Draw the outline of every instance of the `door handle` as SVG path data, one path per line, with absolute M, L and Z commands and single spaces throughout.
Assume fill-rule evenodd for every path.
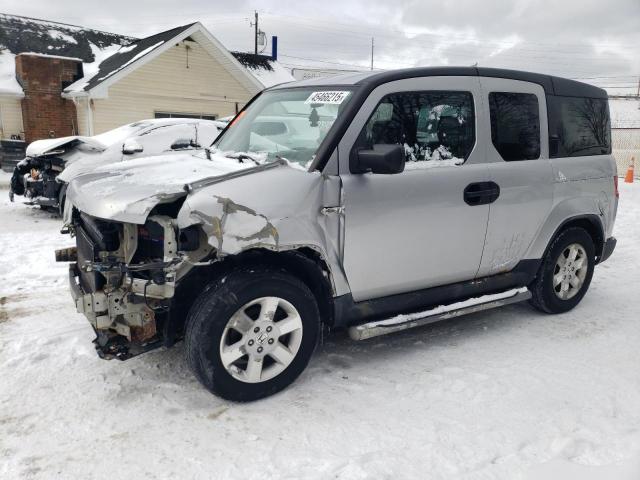
M 471 206 L 490 204 L 497 200 L 500 194 L 500 188 L 495 182 L 489 181 L 487 182 L 477 182 L 469 184 L 465 189 L 463 197 L 465 202 L 466 203 Z

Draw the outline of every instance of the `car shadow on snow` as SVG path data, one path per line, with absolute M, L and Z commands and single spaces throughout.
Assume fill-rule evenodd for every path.
M 414 354 L 436 347 L 455 348 L 487 335 L 498 335 L 522 328 L 528 322 L 538 322 L 550 317 L 535 311 L 527 305 L 510 305 L 488 312 L 479 312 L 380 337 L 357 342 L 350 339 L 346 331 L 324 332 L 308 368 L 292 387 L 304 397 L 306 389 L 311 388 L 319 378 L 338 375 L 345 380 L 348 369 L 364 367 L 375 371 L 378 366 L 389 366 L 389 362 L 397 362 L 398 369 L 406 367 L 406 361 Z M 136 381 L 125 382 L 121 393 L 126 396 L 165 389 L 172 389 L 189 392 L 188 396 L 180 395 L 181 399 L 188 399 L 189 407 L 210 408 L 217 405 L 230 403 L 223 400 L 212 401 L 211 395 L 195 380 L 185 360 L 183 341 L 168 349 L 162 348 L 126 362 L 126 366 L 131 368 Z

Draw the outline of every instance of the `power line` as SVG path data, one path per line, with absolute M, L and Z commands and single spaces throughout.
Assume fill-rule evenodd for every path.
M 467 34 L 428 32 L 421 30 L 401 30 L 394 28 L 389 28 L 397 35 L 391 35 L 370 30 L 366 32 L 357 32 L 352 29 L 359 28 L 357 24 L 353 23 L 346 23 L 301 16 L 277 14 L 266 11 L 262 11 L 266 15 L 274 17 L 280 20 L 288 18 L 294 20 L 298 23 L 302 21 L 311 22 L 311 27 L 320 28 L 327 31 L 332 31 L 365 37 L 381 37 L 398 38 L 397 34 L 401 35 L 403 39 L 409 39 L 408 36 L 416 36 L 423 35 L 435 37 L 453 38 L 457 38 L 470 41 L 481 41 L 477 37 Z M 524 42 L 528 44 L 554 47 L 561 46 L 570 46 L 582 48 L 587 48 L 591 45 L 583 44 L 572 44 L 557 42 L 534 42 L 525 40 Z M 606 44 L 602 43 L 601 46 L 614 47 L 636 47 L 635 43 L 627 44 L 618 43 Z M 332 26 L 337 25 L 342 25 L 350 29 L 349 31 L 328 27 L 316 27 L 322 23 L 328 24 Z M 513 42 L 501 40 L 503 41 L 493 41 L 493 43 L 501 43 L 509 45 Z M 376 26 L 371 26 L 374 28 L 381 28 Z

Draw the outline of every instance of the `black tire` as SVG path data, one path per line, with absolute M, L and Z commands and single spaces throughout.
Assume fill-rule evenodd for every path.
M 529 287 L 532 295 L 530 302 L 536 309 L 546 313 L 563 313 L 572 309 L 581 301 L 588 289 L 593 275 L 595 263 L 595 246 L 592 238 L 587 231 L 579 227 L 569 227 L 558 234 L 549 247 L 540 268 L 536 278 Z M 572 244 L 578 244 L 584 249 L 588 262 L 586 274 L 580 288 L 573 297 L 566 299 L 561 299 L 555 291 L 553 283 L 553 277 L 556 272 L 556 263 L 560 255 Z
M 239 269 L 209 284 L 194 303 L 188 315 L 185 336 L 187 362 L 197 378 L 209 391 L 225 399 L 241 402 L 252 401 L 271 395 L 283 389 L 295 381 L 308 364 L 317 342 L 320 320 L 316 299 L 307 286 L 295 277 L 283 271 L 266 267 L 248 269 Z M 298 351 L 291 363 L 278 375 L 268 380 L 256 383 L 247 383 L 233 377 L 224 366 L 220 357 L 220 346 L 223 334 L 228 321 L 240 308 L 256 298 L 276 296 L 285 300 L 295 307 L 302 320 L 302 338 Z

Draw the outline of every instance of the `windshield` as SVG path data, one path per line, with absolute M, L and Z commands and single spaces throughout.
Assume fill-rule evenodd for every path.
M 224 134 L 217 141 L 214 146 L 223 155 L 242 160 L 248 158 L 256 163 L 267 163 L 280 159 L 286 160 L 307 169 L 315 157 L 317 150 L 335 121 L 344 110 L 352 95 L 350 90 L 342 88 L 320 90 L 316 87 L 275 90 L 265 92 L 235 119 Z

